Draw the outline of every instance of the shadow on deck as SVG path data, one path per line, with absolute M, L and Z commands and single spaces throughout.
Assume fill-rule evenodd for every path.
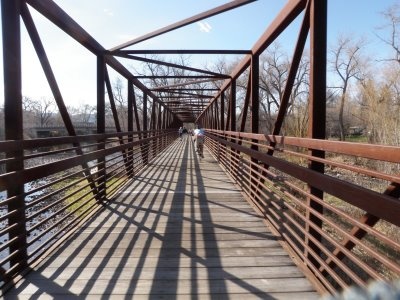
M 315 289 L 293 262 L 260 218 L 243 198 L 240 192 L 208 153 L 200 161 L 189 139 L 178 140 L 145 170 L 108 205 L 39 266 L 5 295 L 37 299 L 43 296 L 68 299 L 92 297 L 97 298 L 185 298 L 216 299 L 257 298 L 268 299 L 315 299 L 319 297 Z

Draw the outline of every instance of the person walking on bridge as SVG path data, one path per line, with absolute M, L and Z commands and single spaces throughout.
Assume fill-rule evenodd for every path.
M 198 153 L 201 158 L 204 158 L 203 152 L 205 136 L 204 133 L 204 129 L 203 129 L 200 127 L 198 127 L 198 128 L 194 130 L 194 139 L 196 152 Z

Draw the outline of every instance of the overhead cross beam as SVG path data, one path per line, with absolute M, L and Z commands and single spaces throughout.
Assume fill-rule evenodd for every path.
M 222 5 L 210 10 L 204 12 L 183 20 L 149 33 L 137 38 L 124 43 L 120 45 L 110 49 L 110 51 L 116 51 L 141 42 L 160 35 L 188 25 L 202 20 L 236 8 L 250 3 L 257 0 L 235 0 L 223 5 Z
M 121 50 L 114 52 L 109 52 L 115 55 L 119 55 L 126 54 L 124 55 L 135 54 L 177 54 L 175 55 L 184 54 L 202 54 L 200 55 L 209 54 L 215 54 L 222 55 L 220 54 L 228 55 L 230 54 L 235 55 L 252 54 L 251 50 L 209 50 L 205 49 L 197 50 L 192 49 L 188 50 L 179 49 L 171 50 L 170 49 L 166 50 L 156 50 L 150 49 L 152 50 Z

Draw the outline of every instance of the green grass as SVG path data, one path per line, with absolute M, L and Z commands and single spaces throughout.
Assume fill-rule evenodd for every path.
M 367 136 L 357 135 L 349 135 L 351 136 L 346 136 L 345 141 L 349 142 L 362 143 L 367 143 L 368 141 L 368 140 Z
M 53 185 L 53 190 L 57 190 L 61 189 L 66 186 L 75 182 L 75 184 L 68 188 L 64 190 L 60 193 L 60 197 L 67 197 L 64 201 L 65 205 L 70 205 L 67 210 L 70 212 L 75 211 L 74 214 L 77 216 L 84 215 L 84 211 L 94 204 L 96 200 L 95 201 L 94 195 L 87 180 L 78 181 L 80 179 L 70 179 Z M 119 178 L 112 178 L 106 182 L 106 186 L 110 186 L 115 182 L 119 180 Z

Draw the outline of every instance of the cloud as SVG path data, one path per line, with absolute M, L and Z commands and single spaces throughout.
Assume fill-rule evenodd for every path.
M 200 31 L 203 32 L 208 33 L 210 32 L 212 28 L 210 24 L 206 22 L 197 22 L 197 23 L 199 26 Z
M 112 10 L 105 8 L 104 7 L 103 11 L 105 14 L 111 17 L 115 16 L 114 15 L 114 12 Z

